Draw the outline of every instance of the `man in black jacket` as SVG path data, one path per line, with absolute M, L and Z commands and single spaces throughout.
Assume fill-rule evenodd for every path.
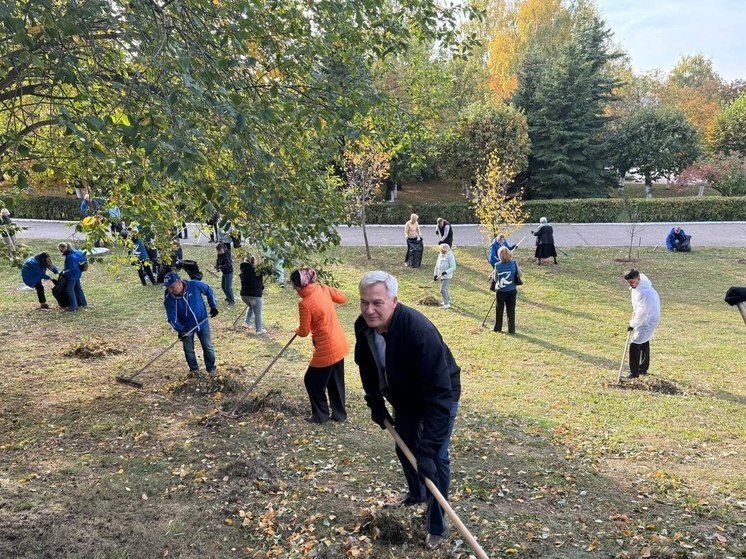
M 442 509 L 425 488 L 423 476 L 429 478 L 446 498 L 450 481 L 449 445 L 460 396 L 460 369 L 435 326 L 421 313 L 398 302 L 398 283 L 394 277 L 382 270 L 365 273 L 359 284 L 361 315 L 355 323 L 356 344 L 355 355 L 373 421 L 384 429 L 386 419 L 395 424 L 398 433 L 417 458 L 417 472 L 399 449 L 395 449 L 408 483 L 409 494 L 397 505 L 405 505 L 428 501 L 426 547 L 435 548 L 441 542 L 445 529 Z M 394 418 L 388 412 L 384 398 L 393 406 Z

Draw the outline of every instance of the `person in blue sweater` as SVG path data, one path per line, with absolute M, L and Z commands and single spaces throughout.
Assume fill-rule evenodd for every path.
M 672 228 L 666 238 L 666 244 L 667 250 L 677 252 L 691 252 L 691 236 L 686 234 L 682 227 L 677 226 Z
M 75 248 L 68 242 L 62 242 L 58 244 L 58 249 L 65 258 L 62 273 L 66 280 L 66 292 L 70 306 L 64 310 L 74 312 L 81 308 L 87 308 L 87 301 L 81 283 L 82 272 L 87 269 L 88 261 L 84 252 Z
M 515 334 L 515 313 L 517 292 L 516 279 L 521 274 L 517 264 L 512 258 L 512 254 L 509 248 L 504 246 L 499 248 L 498 253 L 499 262 L 495 266 L 496 315 L 495 324 L 493 330 L 496 332 L 502 332 L 504 310 L 507 308 L 508 323 L 508 334 Z
M 202 347 L 206 371 L 213 375 L 216 371 L 216 353 L 211 340 L 209 321 L 206 307 L 204 303 L 203 296 L 207 298 L 210 309 L 209 317 L 214 317 L 218 315 L 217 303 L 212 288 L 207 284 L 197 280 L 182 280 L 178 274 L 172 271 L 167 274 L 164 279 L 164 285 L 167 291 L 165 296 L 164 303 L 168 321 L 177 333 L 183 344 L 184 353 L 191 374 L 200 371 L 194 348 L 194 337 L 196 333 Z
M 498 251 L 500 247 L 507 247 L 511 252 L 516 248 L 517 244 L 512 246 L 508 243 L 506 238 L 504 234 L 499 234 L 495 238 L 490 245 L 489 250 L 489 257 L 488 259 L 490 264 L 493 268 L 497 264 L 499 260 L 498 255 Z
M 50 308 L 47 302 L 44 289 L 43 280 L 48 280 L 52 279 L 47 275 L 47 269 L 55 274 L 60 274 L 57 268 L 52 262 L 51 256 L 47 252 L 42 252 L 34 256 L 29 257 L 22 265 L 21 274 L 24 283 L 30 287 L 35 288 L 40 305 L 40 309 L 48 309 Z

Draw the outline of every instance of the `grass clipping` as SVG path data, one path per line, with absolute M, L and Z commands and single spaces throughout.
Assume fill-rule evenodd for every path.
M 103 358 L 110 355 L 117 355 L 125 352 L 122 348 L 111 345 L 109 342 L 99 338 L 95 338 L 87 341 L 76 344 L 63 354 L 66 357 L 72 357 L 82 359 L 92 359 Z

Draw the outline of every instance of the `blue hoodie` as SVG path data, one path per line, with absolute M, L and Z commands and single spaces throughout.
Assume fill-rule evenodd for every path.
M 500 247 L 504 246 L 510 250 L 514 250 L 517 245 L 513 245 L 512 247 L 508 244 L 507 240 L 503 240 L 502 243 L 497 243 L 497 236 L 491 244 L 489 248 L 490 252 L 489 257 L 489 263 L 493 268 L 499 261 L 498 252 Z
M 50 279 L 47 274 L 47 270 L 39 259 L 39 255 L 35 255 L 24 261 L 21 272 L 22 278 L 25 284 L 30 287 L 35 287 L 38 282 L 43 279 Z M 52 272 L 56 274 L 59 273 L 57 267 L 53 265 Z
M 193 329 L 208 317 L 207 311 L 202 296 L 207 297 L 210 308 L 217 308 L 217 303 L 212 288 L 206 283 L 196 280 L 182 280 L 186 284 L 184 290 L 180 296 L 176 296 L 167 291 L 164 301 L 168 321 L 176 331 L 185 333 Z

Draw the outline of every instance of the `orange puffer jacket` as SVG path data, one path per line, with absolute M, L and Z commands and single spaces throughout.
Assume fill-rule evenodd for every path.
M 346 302 L 346 297 L 341 291 L 318 283 L 312 283 L 298 291 L 301 298 L 299 302 L 299 325 L 295 331 L 298 336 L 305 337 L 311 332 L 314 346 L 314 352 L 309 365 L 313 367 L 328 367 L 343 359 L 349 352 L 349 345 L 334 307 L 334 303 L 342 304 Z

